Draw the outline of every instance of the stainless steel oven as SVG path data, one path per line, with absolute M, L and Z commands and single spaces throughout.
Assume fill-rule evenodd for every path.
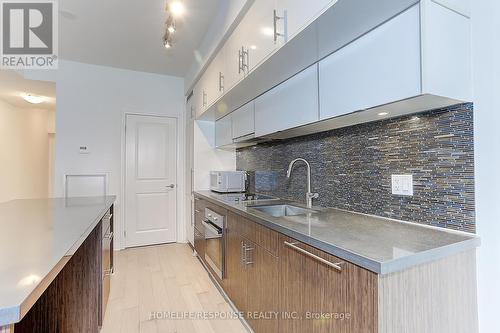
M 204 256 L 207 263 L 218 276 L 222 279 L 224 278 L 224 270 L 225 266 L 224 259 L 225 244 L 224 240 L 225 224 L 225 217 L 207 208 L 205 210 L 205 217 L 202 223 L 204 228 L 205 244 L 205 254 Z

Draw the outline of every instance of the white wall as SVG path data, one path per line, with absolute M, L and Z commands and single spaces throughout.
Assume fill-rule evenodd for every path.
M 49 137 L 47 129 L 49 111 L 36 109 L 27 109 L 15 107 L 1 100 L 0 102 L 0 202 L 16 199 L 43 198 L 48 196 L 49 184 L 48 172 L 49 168 Z
M 208 190 L 210 186 L 210 182 L 209 175 L 210 171 L 236 170 L 236 155 L 234 150 L 227 150 L 215 149 L 215 123 L 207 121 L 195 121 L 194 128 L 194 190 Z
M 74 173 L 109 173 L 109 193 L 118 196 L 115 207 L 116 239 L 115 249 L 123 248 L 122 189 L 123 162 L 122 157 L 125 113 L 165 115 L 179 118 L 179 156 L 183 155 L 184 143 L 184 98 L 183 94 L 184 80 L 180 78 L 66 61 L 60 61 L 57 76 L 57 101 L 56 124 L 57 128 L 55 174 L 55 192 L 57 196 L 64 196 L 64 175 Z M 185 241 L 185 232 L 183 202 L 183 163 L 179 157 L 178 188 L 178 241 Z M 78 147 L 82 145 L 88 145 L 90 154 L 78 154 Z
M 474 85 L 475 166 L 477 230 L 481 238 L 482 243 L 478 251 L 478 292 L 480 333 L 495 333 L 500 332 L 500 285 L 498 281 L 500 277 L 500 216 L 498 207 L 500 202 L 499 190 L 500 186 L 500 43 L 498 36 L 500 29 L 500 2 L 495 0 L 473 0 L 472 5 L 473 80 Z

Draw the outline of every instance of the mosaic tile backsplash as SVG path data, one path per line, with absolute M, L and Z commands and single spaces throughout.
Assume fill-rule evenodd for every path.
M 319 192 L 319 198 L 314 201 L 315 205 L 342 209 L 470 232 L 475 232 L 474 189 L 473 104 L 463 104 L 449 108 L 431 111 L 412 116 L 408 116 L 364 124 L 286 140 L 269 142 L 237 150 L 237 169 L 249 171 L 250 181 L 249 190 L 305 203 L 306 181 L 306 166 L 302 163 L 296 163 L 290 179 L 285 178 L 289 162 L 301 156 L 310 162 L 312 175 L 312 192 Z M 391 195 L 391 174 L 413 174 L 414 195 L 410 197 Z

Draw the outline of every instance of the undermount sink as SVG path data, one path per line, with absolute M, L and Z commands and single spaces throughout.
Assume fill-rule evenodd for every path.
M 315 213 L 316 211 L 296 206 L 285 204 L 281 205 L 250 205 L 246 207 L 251 208 L 272 216 L 275 217 L 294 216 L 301 215 L 305 215 L 309 213 Z

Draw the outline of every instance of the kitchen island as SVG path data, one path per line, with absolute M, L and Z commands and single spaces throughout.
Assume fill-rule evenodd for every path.
M 14 200 L 0 205 L 0 332 L 97 332 L 104 312 L 109 283 L 109 275 L 112 270 L 112 250 L 113 210 L 114 196 L 99 197 Z

